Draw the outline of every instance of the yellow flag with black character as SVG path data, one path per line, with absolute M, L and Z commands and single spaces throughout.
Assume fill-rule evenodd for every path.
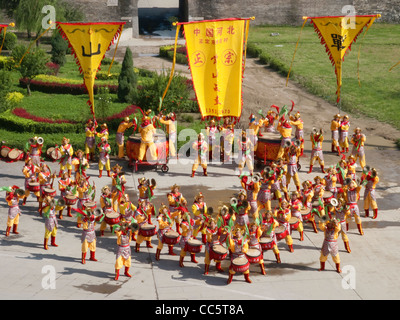
M 356 42 L 357 38 L 363 31 L 366 28 L 365 34 L 376 19 L 380 17 L 379 13 L 378 15 L 348 16 L 335 16 L 313 17 L 303 17 L 304 21 L 303 28 L 308 19 L 309 19 L 320 39 L 321 44 L 325 45 L 326 51 L 332 64 L 335 68 L 335 72 L 337 80 L 337 102 L 340 102 L 340 94 L 342 83 L 342 65 L 346 53 L 351 49 L 352 43 Z M 360 52 L 358 53 L 358 59 L 359 61 Z M 290 74 L 290 70 L 287 79 L 288 81 Z M 297 50 L 298 40 L 295 51 Z M 293 56 L 292 65 L 294 58 Z
M 79 70 L 83 75 L 84 83 L 88 91 L 89 99 L 88 103 L 91 108 L 91 112 L 95 118 L 94 105 L 94 85 L 97 72 L 100 68 L 101 61 L 103 60 L 105 54 L 116 38 L 119 38 L 122 32 L 125 22 L 109 22 L 87 23 L 67 23 L 57 22 L 57 27 L 64 38 L 68 41 L 77 64 L 79 65 Z

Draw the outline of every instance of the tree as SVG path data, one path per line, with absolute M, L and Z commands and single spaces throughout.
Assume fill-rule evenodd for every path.
M 51 61 L 59 65 L 59 66 L 63 66 L 65 64 L 66 60 L 66 55 L 68 47 L 68 43 L 62 36 L 58 30 L 55 30 L 55 31 L 52 38 L 51 39 L 51 47 L 52 45 L 51 54 Z
M 20 72 L 21 76 L 27 80 L 27 90 L 29 97 L 31 94 L 30 85 L 32 80 L 39 74 L 45 74 L 47 70 L 46 64 L 49 60 L 47 55 L 44 50 L 36 47 L 29 52 L 25 55 L 22 61 L 15 69 Z M 18 64 L 27 50 L 27 48 L 23 45 L 17 45 L 12 52 L 12 56 L 15 62 Z
M 120 74 L 118 80 L 119 87 L 118 88 L 118 99 L 122 102 L 127 102 L 132 99 L 134 94 L 135 94 L 137 82 L 137 77 L 134 71 L 133 63 L 133 59 L 131 50 L 127 46 Z

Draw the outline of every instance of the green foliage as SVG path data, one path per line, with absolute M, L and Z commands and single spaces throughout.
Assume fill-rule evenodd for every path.
M 106 118 L 109 113 L 109 110 L 111 106 L 112 100 L 112 98 L 107 87 L 103 87 L 98 89 L 98 92 L 96 96 L 95 109 L 96 107 L 96 115 L 97 119 L 101 120 Z
M 190 97 L 191 92 L 187 84 L 187 78 L 178 74 L 175 74 L 172 80 L 169 88 L 163 102 L 162 110 L 165 114 L 171 112 L 198 112 L 198 108 L 196 104 Z M 149 108 L 157 112 L 159 107 L 160 100 L 167 86 L 170 76 L 163 73 L 159 75 L 157 73 L 138 89 L 137 96 L 130 103 L 140 106 L 144 110 Z
M 10 105 L 5 101 L 5 98 L 10 91 L 11 91 L 11 87 L 12 81 L 11 73 L 5 70 L 0 70 L 0 112 L 3 112 L 9 109 Z
M 30 81 L 36 77 L 37 75 L 46 73 L 47 69 L 46 64 L 48 61 L 48 57 L 44 50 L 37 48 L 32 49 L 24 56 L 27 49 L 24 45 L 17 45 L 12 52 L 13 59 L 17 62 L 21 61 L 20 65 L 16 68 L 20 73 L 22 77 L 28 79 L 27 86 L 28 95 L 32 94 L 31 93 L 30 88 Z
M 119 88 L 118 89 L 118 99 L 122 102 L 126 102 L 132 99 L 135 94 L 137 82 L 137 77 L 134 71 L 133 64 L 133 59 L 131 50 L 127 46 L 120 74 L 118 81 Z
M 56 30 L 53 35 L 51 39 L 51 47 L 52 45 L 51 54 L 51 61 L 54 63 L 59 64 L 57 65 L 62 66 L 65 64 L 66 60 L 66 55 L 68 47 L 68 43 L 62 36 L 59 32 L 60 31 Z
M 15 92 L 10 92 L 6 94 L 4 101 L 6 105 L 7 105 L 9 109 L 13 109 L 14 108 L 20 104 L 24 97 L 24 96 L 22 93 L 13 91 Z
M 8 31 L 6 34 L 3 46 L 3 49 L 1 50 L 13 50 L 13 49 L 17 43 L 17 36 L 13 33 Z M 4 36 L 4 32 L 3 31 L 0 35 L 0 43 L 2 43 L 3 41 Z

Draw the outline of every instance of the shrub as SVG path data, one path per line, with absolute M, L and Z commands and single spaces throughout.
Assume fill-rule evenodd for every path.
M 6 36 L 4 42 L 3 49 L 4 50 L 13 50 L 15 46 L 17 43 L 17 37 L 14 33 L 10 32 L 6 32 Z M 0 43 L 2 43 L 3 41 L 4 35 L 3 31 L 0 35 Z
M 118 79 L 118 91 L 117 93 L 119 101 L 124 102 L 128 102 L 135 94 L 137 82 L 137 76 L 134 71 L 133 64 L 133 59 L 131 50 L 127 47 L 122 65 L 121 72 Z
M 13 59 L 10 57 L 4 56 L 0 56 L 0 70 L 2 70 L 11 71 L 14 67 L 15 64 Z
M 50 93 L 67 94 L 78 95 L 87 94 L 87 89 L 83 83 L 80 84 L 70 83 L 51 82 L 39 80 L 31 80 L 30 85 L 31 90 L 35 91 L 39 91 L 45 93 Z M 118 87 L 117 85 L 100 85 L 94 84 L 94 92 L 96 95 L 98 88 L 103 87 L 108 87 L 110 93 L 117 93 Z M 27 79 L 22 78 L 18 81 L 22 87 L 26 87 L 27 83 Z
M 5 97 L 5 102 L 8 107 L 8 108 L 13 109 L 21 102 L 24 97 L 24 96 L 22 93 L 18 92 L 9 92 Z

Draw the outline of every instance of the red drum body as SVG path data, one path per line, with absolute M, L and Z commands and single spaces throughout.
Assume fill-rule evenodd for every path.
M 157 226 L 146 223 L 139 228 L 139 234 L 145 237 L 149 237 L 154 236 L 157 232 L 156 227 Z
M 111 212 L 106 213 L 104 219 L 107 224 L 111 225 L 111 226 L 119 223 L 120 221 L 120 214 L 116 212 L 113 211 Z
M 190 253 L 199 253 L 201 250 L 202 246 L 202 242 L 196 239 L 189 239 L 187 243 L 187 248 Z
M 232 269 L 236 272 L 246 272 L 248 269 L 249 271 L 250 263 L 247 258 L 240 257 L 233 259 L 231 266 L 232 264 Z
M 76 204 L 75 203 L 77 202 L 77 197 L 72 195 L 68 195 L 64 197 L 65 201 L 67 206 L 71 206 Z
M 145 162 L 153 161 L 159 163 L 167 163 L 167 157 L 169 150 L 168 142 L 165 137 L 166 136 L 160 135 L 154 135 L 154 141 L 157 151 L 157 159 L 147 159 L 145 155 L 142 161 Z M 139 134 L 129 136 L 128 140 L 126 144 L 126 152 L 129 159 L 132 160 L 137 161 L 139 156 L 139 152 L 141 141 L 140 133 Z
M 171 230 L 165 233 L 163 239 L 164 243 L 171 245 L 174 245 L 178 243 L 180 238 L 179 233 Z
M 262 257 L 262 252 L 260 250 L 256 249 L 248 249 L 246 256 L 250 264 L 257 263 L 259 263 L 261 261 Z
M 28 185 L 28 190 L 32 192 L 39 192 L 40 190 L 40 184 L 37 182 L 29 182 Z
M 52 196 L 52 197 L 56 196 L 56 190 L 52 188 L 44 188 L 43 191 L 44 195 L 47 196 Z
M 211 259 L 218 260 L 223 260 L 227 257 L 228 253 L 228 250 L 224 247 L 221 245 L 217 244 L 217 245 L 212 246 L 210 250 L 210 255 Z
M 286 226 L 278 226 L 275 230 L 275 232 L 277 240 L 282 240 L 282 239 L 286 238 L 287 234 L 288 236 L 288 230 L 284 227 Z
M 86 209 L 87 208 L 95 209 L 97 206 L 96 202 L 92 201 L 86 201 L 88 202 L 84 202 L 83 205 Z
M 281 143 L 281 139 L 280 134 L 275 133 L 263 132 L 262 135 L 264 136 L 258 136 L 258 140 L 257 147 L 255 151 L 255 158 L 260 161 L 264 161 L 265 165 L 267 160 L 271 161 L 276 160 L 278 155 Z
M 300 212 L 302 216 L 303 221 L 306 222 L 311 218 L 311 209 L 306 207 L 307 208 L 302 208 L 300 211 Z
M 289 221 L 291 230 L 295 230 L 299 227 L 300 221 L 299 219 L 295 217 L 291 217 Z
M 275 244 L 276 244 L 272 237 L 262 237 L 259 242 L 263 251 L 266 251 L 272 249 Z

